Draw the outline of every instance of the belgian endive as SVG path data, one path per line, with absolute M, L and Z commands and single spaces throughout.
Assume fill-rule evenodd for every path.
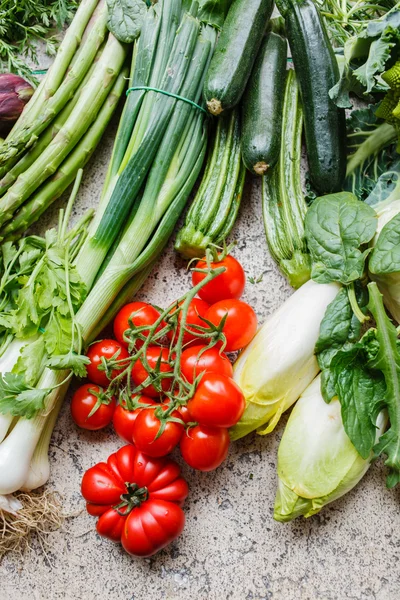
M 318 373 L 319 367 L 314 352 L 315 345 L 319 335 L 319 328 L 327 307 L 336 296 L 340 288 L 338 284 L 318 284 L 310 280 L 294 293 L 275 313 L 271 315 L 260 329 L 253 340 L 239 357 L 234 366 L 234 378 L 244 393 L 246 400 L 246 408 L 243 416 L 237 425 L 231 429 L 231 439 L 236 440 L 257 429 L 259 434 L 266 434 L 274 429 L 282 413 L 296 401 Z
M 305 391 L 294 407 L 287 424 L 278 451 L 278 471 L 279 481 L 274 510 L 274 519 L 281 522 L 289 521 L 301 515 L 308 517 L 320 511 L 322 507 L 347 493 L 359 482 L 369 468 L 371 460 L 364 460 L 358 453 L 345 433 L 342 422 L 340 401 L 335 397 L 328 405 L 323 399 L 321 393 L 321 377 L 317 376 Z M 386 412 L 381 412 L 377 421 L 377 441 L 387 425 Z

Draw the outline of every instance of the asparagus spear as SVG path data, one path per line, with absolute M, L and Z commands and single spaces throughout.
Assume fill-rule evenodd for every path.
M 105 99 L 108 95 L 123 65 L 128 48 L 119 42 L 110 33 L 108 41 L 94 71 L 93 76 L 86 85 L 72 113 L 62 128 L 54 139 L 35 162 L 24 173 L 20 175 L 16 182 L 0 200 L 0 225 L 4 225 L 8 221 L 12 219 L 14 213 L 46 179 L 55 173 L 61 163 L 68 155 L 94 121 Z
M 57 117 L 47 128 L 41 135 L 38 141 L 6 174 L 0 181 L 0 196 L 4 195 L 21 173 L 25 172 L 36 160 L 56 136 L 72 112 L 78 101 L 86 83 L 87 83 L 94 72 L 95 64 L 93 64 L 71 100 L 67 104 Z M 98 54 L 100 55 L 100 50 Z
M 100 140 L 114 112 L 126 86 L 126 81 L 128 74 L 128 69 L 123 69 L 115 82 L 114 86 L 93 123 L 81 140 L 62 164 L 58 170 L 19 211 L 12 220 L 0 232 L 0 236 L 8 241 L 18 239 L 32 223 L 38 220 L 43 213 L 67 188 L 74 180 L 79 169 L 84 167 L 92 155 Z
M 40 134 L 62 109 L 72 96 L 92 64 L 97 53 L 107 34 L 107 20 L 108 14 L 105 0 L 101 0 L 98 9 L 93 17 L 95 20 L 84 44 L 79 48 L 72 66 L 62 82 L 40 111 L 36 112 L 33 122 L 28 123 L 7 140 L 0 150 L 0 165 L 5 166 L 9 160 L 21 154 L 24 150 L 35 142 Z M 50 93 L 47 83 L 42 90 L 44 94 Z
M 16 123 L 8 137 L 8 141 L 12 139 L 14 134 L 31 122 L 32 118 L 40 111 L 47 99 L 53 95 L 60 85 L 74 55 L 81 41 L 82 37 L 95 9 L 98 4 L 99 0 L 82 0 L 77 10 L 74 18 L 66 32 L 53 63 L 46 75 L 35 92 L 32 98 L 25 108 L 20 118 Z

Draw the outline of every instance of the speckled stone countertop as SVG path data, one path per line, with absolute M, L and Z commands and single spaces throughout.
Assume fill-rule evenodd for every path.
M 23 557 L 7 556 L 0 565 L 0 600 L 197 600 L 398 600 L 400 596 L 400 490 L 386 491 L 384 483 L 384 468 L 381 462 L 373 466 L 356 489 L 309 520 L 300 519 L 286 525 L 273 522 L 272 515 L 276 484 L 276 455 L 285 420 L 267 437 L 252 435 L 232 445 L 228 460 L 213 474 L 201 474 L 183 465 L 183 472 L 190 484 L 190 495 L 185 505 L 187 521 L 184 533 L 178 540 L 154 558 L 143 560 L 130 557 L 118 546 L 98 536 L 94 530 L 95 520 L 86 514 L 79 490 L 83 471 L 103 459 L 122 445 L 111 430 L 95 433 L 78 430 L 71 421 L 69 410 L 69 394 L 55 429 L 51 444 L 51 477 L 48 487 L 60 492 L 67 517 L 64 528 L 48 536 L 47 559 L 37 542 L 32 542 L 32 551 Z M 244 266 L 248 275 L 256 278 L 263 274 L 262 282 L 254 285 L 247 283 L 245 299 L 252 304 L 261 322 L 284 301 L 291 291 L 269 256 L 262 225 L 259 181 L 249 179 L 239 219 L 232 236 L 239 243 L 234 253 Z M 171 242 L 162 259 L 137 297 L 165 306 L 187 289 L 190 280 L 182 262 L 174 253 Z M 114 131 L 112 127 L 86 171 L 74 215 L 79 216 L 87 207 L 96 205 L 110 154 Z M 59 202 L 50 215 L 43 218 L 43 226 L 55 221 Z

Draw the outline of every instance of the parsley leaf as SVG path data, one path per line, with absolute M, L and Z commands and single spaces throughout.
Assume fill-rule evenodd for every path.
M 24 380 L 24 376 L 20 374 L 10 373 L 0 374 L 0 413 L 15 416 L 21 416 L 31 420 L 44 406 L 44 400 L 51 390 L 47 389 L 38 389 L 27 385 Z

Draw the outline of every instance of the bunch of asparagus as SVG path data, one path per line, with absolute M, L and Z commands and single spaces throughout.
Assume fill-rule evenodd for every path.
M 124 90 L 128 71 L 124 66 L 129 47 L 120 43 L 107 29 L 107 5 L 105 0 L 82 0 L 75 17 L 67 31 L 54 62 L 0 149 L 0 239 L 18 239 L 32 223 L 36 221 L 49 205 L 59 197 L 74 180 L 79 169 L 85 165 L 98 144 Z

